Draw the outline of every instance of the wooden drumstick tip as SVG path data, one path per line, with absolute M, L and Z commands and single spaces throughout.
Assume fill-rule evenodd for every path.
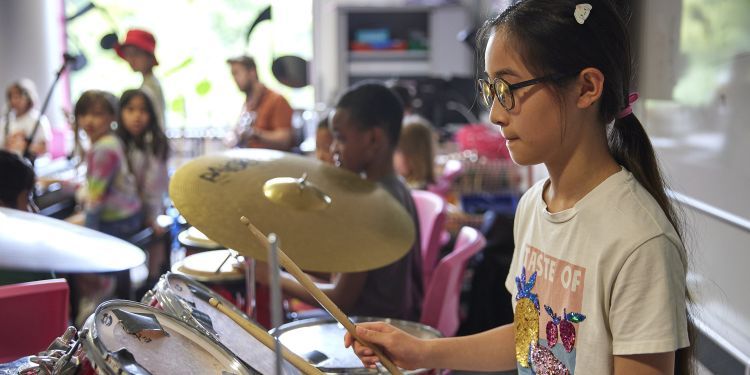
M 209 304 L 213 307 L 217 307 L 220 303 L 217 299 L 212 297 L 212 298 L 209 299 Z
M 249 218 L 245 217 L 247 216 L 244 216 L 244 215 L 240 217 L 240 220 L 243 224 L 247 225 L 251 223 L 250 222 Z

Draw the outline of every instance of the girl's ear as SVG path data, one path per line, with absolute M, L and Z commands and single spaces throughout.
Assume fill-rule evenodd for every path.
M 604 75 L 599 69 L 593 68 L 584 68 L 579 74 L 576 81 L 578 89 L 577 107 L 582 109 L 584 108 L 588 108 L 599 100 L 602 94 L 604 82 Z

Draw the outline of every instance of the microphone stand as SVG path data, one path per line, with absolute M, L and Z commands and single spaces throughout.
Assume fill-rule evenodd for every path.
M 35 160 L 35 155 L 31 154 L 30 150 L 32 142 L 39 128 L 41 119 L 45 112 L 50 100 L 55 87 L 66 68 L 73 59 L 68 55 L 64 53 L 63 60 L 63 64 L 57 72 L 53 82 L 47 93 L 46 97 L 34 126 L 30 134 L 26 139 L 26 144 L 22 155 L 31 163 L 33 167 Z

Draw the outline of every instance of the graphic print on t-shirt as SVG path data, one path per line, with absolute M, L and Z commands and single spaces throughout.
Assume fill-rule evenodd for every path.
M 581 311 L 582 306 L 586 269 L 570 262 L 550 256 L 539 249 L 526 245 L 521 252 L 522 267 L 521 272 L 516 278 L 516 307 L 514 323 L 516 330 L 516 352 L 519 374 L 573 374 L 575 370 L 575 361 L 576 355 L 575 342 L 580 323 L 585 322 L 585 312 Z

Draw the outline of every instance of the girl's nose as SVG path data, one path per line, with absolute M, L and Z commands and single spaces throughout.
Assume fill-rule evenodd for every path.
M 489 118 L 490 122 L 496 125 L 503 126 L 507 125 L 508 111 L 498 102 L 497 98 L 493 98 L 492 106 L 490 108 Z

